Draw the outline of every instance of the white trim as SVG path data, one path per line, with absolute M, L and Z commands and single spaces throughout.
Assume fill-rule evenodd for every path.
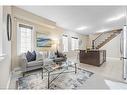
M 110 57 L 106 57 L 107 59 L 112 60 L 117 60 L 118 61 L 119 60 L 120 62 L 120 58 Z
M 0 57 L 0 62 L 2 62 L 5 58 L 6 57 Z
M 5 54 L 0 54 L 0 57 L 5 57 L 7 55 Z
M 2 31 L 3 27 L 3 8 L 4 7 L 0 6 L 0 57 L 2 52 L 3 52 L 3 46 L 2 48 L 3 44 L 3 39 L 2 34 L 3 36 L 3 29 Z
M 0 62 L 2 62 L 5 58 L 6 54 L 0 54 Z
M 12 73 L 13 72 L 10 72 L 8 82 L 7 80 L 7 84 L 6 89 L 9 89 L 11 81 Z
M 19 30 L 19 24 L 21 23 L 17 22 L 16 26 L 16 30 L 17 36 L 16 34 L 17 40 L 17 55 L 21 54 L 20 53 L 20 46 L 21 48 L 20 43 L 21 38 L 20 37 L 20 33 L 18 32 Z

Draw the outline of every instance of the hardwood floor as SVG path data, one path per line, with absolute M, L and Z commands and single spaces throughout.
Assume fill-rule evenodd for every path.
M 94 73 L 102 76 L 109 79 L 123 82 L 127 82 L 127 81 L 126 81 L 122 79 L 122 75 L 123 65 L 121 60 L 114 59 L 108 58 L 107 57 L 107 61 L 99 67 L 98 67 L 91 65 L 81 63 L 80 62 L 79 67 L 86 69 L 86 70 L 94 72 Z

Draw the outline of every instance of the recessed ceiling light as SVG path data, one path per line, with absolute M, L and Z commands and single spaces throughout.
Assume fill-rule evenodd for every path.
M 100 33 L 108 31 L 108 29 L 100 29 L 102 30 L 98 30 L 97 33 Z
M 86 26 L 82 26 L 75 29 L 79 31 L 84 30 L 88 28 Z
M 110 18 L 106 21 L 108 22 L 115 21 L 120 19 L 126 16 L 124 15 L 126 14 L 121 14 L 112 18 Z

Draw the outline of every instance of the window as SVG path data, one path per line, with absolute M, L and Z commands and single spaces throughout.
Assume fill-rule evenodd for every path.
M 63 35 L 62 39 L 63 45 L 63 52 L 68 52 L 68 39 L 67 35 Z
M 19 33 L 18 37 L 18 41 L 19 39 L 18 44 L 20 49 L 19 50 L 20 53 L 23 53 L 28 51 L 32 51 L 32 36 L 33 32 L 32 34 L 33 28 L 33 27 L 21 24 L 19 24 L 18 35 Z M 19 45 L 19 43 L 20 43 L 20 44 Z
M 79 49 L 79 42 L 78 38 L 72 37 L 71 40 L 71 50 Z

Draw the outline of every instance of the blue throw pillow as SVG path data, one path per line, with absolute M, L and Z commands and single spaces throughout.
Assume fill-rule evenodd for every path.
M 36 59 L 36 52 L 34 50 L 32 53 L 33 57 L 32 55 L 32 60 L 35 61 Z
M 29 50 L 26 54 L 26 57 L 28 62 L 35 61 L 36 59 L 36 52 L 34 51 L 31 53 Z

